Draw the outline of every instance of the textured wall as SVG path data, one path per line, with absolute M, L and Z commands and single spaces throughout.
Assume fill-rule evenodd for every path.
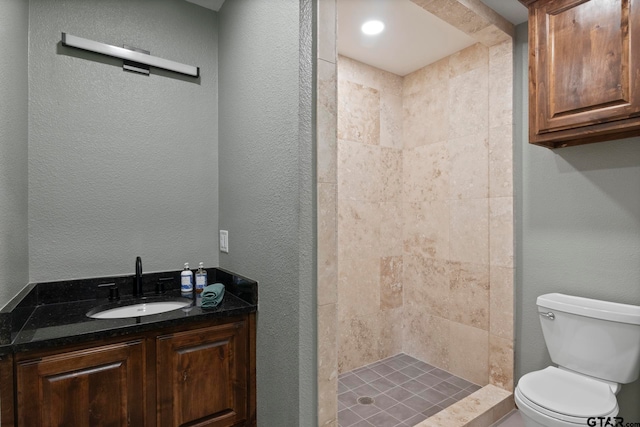
M 217 20 L 216 13 L 181 0 L 99 0 L 30 0 L 29 82 L 29 252 L 31 281 L 133 273 L 135 257 L 142 256 L 144 271 L 180 269 L 184 262 L 217 265 Z M 200 79 L 183 78 L 172 73 L 154 70 L 147 76 L 122 71 L 122 61 L 60 46 L 61 32 L 119 46 L 125 44 L 149 50 L 153 55 L 202 67 Z
M 516 52 L 515 121 L 518 125 L 515 133 L 517 192 L 521 197 L 518 202 L 516 220 L 517 227 L 516 366 L 517 377 L 549 365 L 550 361 L 539 324 L 535 301 L 540 294 L 558 292 L 605 300 L 640 305 L 640 176 L 640 137 L 553 150 L 528 144 L 527 93 L 527 25 L 523 24 L 517 27 Z M 640 381 L 623 387 L 618 398 L 622 416 L 629 422 L 640 420 Z
M 314 389 L 315 372 L 312 360 L 315 348 L 308 345 L 310 337 L 314 337 L 315 312 L 311 293 L 313 275 L 305 258 L 315 259 L 309 221 L 309 208 L 313 206 L 311 152 L 311 124 L 309 66 L 312 62 L 308 30 L 311 24 L 307 2 L 292 0 L 269 1 L 233 0 L 225 3 L 220 13 L 220 147 L 220 228 L 229 230 L 230 254 L 220 254 L 220 265 L 259 280 L 260 304 L 258 313 L 257 352 L 258 422 L 262 426 L 312 426 L 316 416 L 309 416 L 309 405 L 315 405 L 315 398 L 304 397 L 306 392 Z
M 338 309 L 338 368 L 341 373 L 402 352 L 402 309 L 403 303 L 402 266 L 402 184 L 402 78 L 343 56 L 338 56 L 338 113 L 337 117 L 338 151 L 337 173 L 338 177 Z
M 28 83 L 27 76 L 28 26 L 28 3 L 23 0 L 5 0 L 0 3 L 0 77 L 0 99 L 2 103 L 0 110 L 0 308 L 28 282 L 28 240 L 27 211 L 28 177 L 27 173 L 28 121 Z

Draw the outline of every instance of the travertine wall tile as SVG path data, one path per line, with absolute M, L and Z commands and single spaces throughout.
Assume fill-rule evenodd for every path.
M 341 371 L 355 368 L 402 351 L 403 263 L 402 206 L 402 173 L 403 167 L 402 136 L 402 78 L 341 56 L 338 65 L 339 104 L 338 115 L 338 133 L 342 139 L 338 141 L 338 274 L 338 317 L 341 325 L 339 366 Z
M 380 98 L 379 91 L 370 87 L 348 81 L 338 80 L 338 138 L 344 140 L 374 145 L 379 145 L 380 139 Z
M 449 347 L 450 367 L 449 371 L 456 375 L 483 386 L 489 383 L 489 335 L 487 331 L 465 325 L 455 322 L 450 322 L 450 342 Z
M 331 63 L 323 60 L 318 60 L 318 69 L 317 73 L 318 83 L 317 108 L 317 137 L 318 141 L 317 148 L 317 181 L 320 183 L 336 183 L 337 175 L 336 163 L 337 159 L 337 110 L 336 67 L 335 63 Z
M 319 183 L 317 188 L 318 206 L 317 216 L 318 218 L 317 232 L 318 246 L 318 270 L 317 289 L 318 305 L 332 304 L 336 304 L 338 299 L 337 279 L 338 275 L 337 252 L 337 221 L 336 212 L 337 208 L 336 191 L 336 184 L 329 184 Z
M 338 294 L 338 300 L 343 303 L 339 304 L 339 317 L 344 318 L 356 316 L 375 315 L 380 309 L 380 257 L 344 257 L 340 259 Z
M 489 193 L 490 197 L 509 197 L 513 196 L 513 152 L 512 141 L 513 137 L 512 132 L 513 130 L 510 124 L 501 126 L 490 128 L 489 133 Z
M 403 202 L 418 202 L 440 200 L 447 200 L 449 196 L 450 180 L 449 153 L 447 141 L 412 148 L 406 148 L 404 151 L 402 172 L 403 176 L 402 182 L 403 186 Z
M 489 157 L 488 138 L 485 131 L 478 131 L 478 133 L 459 138 L 450 139 L 448 146 L 450 169 L 449 173 L 450 189 L 450 197 L 454 199 L 487 198 L 489 191 Z
M 490 266 L 490 334 L 509 340 L 513 340 L 514 336 L 514 269 L 494 266 Z
M 455 118 L 448 113 L 448 107 L 450 102 L 448 80 L 445 80 L 442 84 L 426 87 L 409 95 L 405 95 L 403 99 L 403 141 L 405 149 L 444 141 L 448 138 L 451 128 L 450 121 Z
M 402 219 L 402 203 L 393 202 L 382 202 L 379 204 L 380 220 L 380 239 L 379 244 L 380 252 L 380 256 L 384 257 L 389 256 L 401 256 L 403 253 L 403 238 L 401 217 Z
M 498 337 L 494 335 L 490 335 L 490 356 L 489 360 L 490 366 L 490 383 L 508 391 L 513 392 L 514 358 L 513 341 Z
M 338 207 L 338 248 L 339 270 L 344 270 L 340 264 L 341 261 L 352 256 L 376 258 L 380 257 L 380 211 L 378 202 L 366 202 L 341 199 L 339 194 Z
M 508 267 L 513 267 L 514 240 L 513 239 L 513 197 L 501 197 L 490 199 L 490 263 L 493 266 Z
M 423 91 L 436 85 L 446 85 L 448 80 L 450 71 L 449 62 L 449 56 L 434 63 L 428 65 L 405 76 L 403 80 L 402 88 L 403 98 L 406 98 L 416 92 Z
M 445 260 L 440 260 L 428 258 L 418 255 L 407 255 L 403 256 L 404 265 L 403 282 L 405 306 L 417 314 L 436 316 L 448 320 L 451 311 L 450 307 L 451 301 L 449 263 Z
M 339 171 L 338 175 L 339 193 L 339 198 L 344 199 L 374 201 L 400 201 L 402 191 L 402 151 L 397 149 L 375 146 L 343 140 L 339 140 L 338 147 L 338 159 Z
M 450 224 L 449 228 L 450 242 L 450 260 L 479 264 L 488 264 L 489 260 L 489 203 L 488 199 L 468 199 L 466 200 L 451 200 L 450 205 Z
M 337 306 L 333 304 L 318 306 L 318 392 L 319 396 L 318 417 L 320 426 L 331 425 L 331 422 L 335 420 L 337 412 L 337 382 L 338 378 L 337 365 L 337 356 L 338 352 L 337 341 Z
M 488 130 L 488 71 L 487 67 L 479 67 L 450 79 L 449 96 L 449 138 L 456 138 L 481 133 L 486 134 Z
M 452 78 L 466 73 L 474 69 L 483 67 L 486 68 L 489 63 L 489 48 L 479 42 L 471 46 L 453 54 L 449 58 L 449 77 Z
M 450 364 L 451 360 L 450 353 L 450 321 L 434 316 L 430 316 L 418 307 L 413 308 L 404 306 L 403 352 L 446 370 L 450 370 Z
M 318 9 L 317 13 L 318 19 L 317 25 L 318 29 L 317 34 L 317 58 L 334 63 L 337 61 L 336 37 L 337 32 L 336 5 L 336 0 L 322 0 L 317 2 Z
M 401 307 L 403 303 L 403 284 L 402 277 L 403 263 L 402 256 L 392 256 L 380 258 L 380 309 L 385 310 Z
M 511 125 L 513 121 L 513 47 L 511 40 L 490 48 L 489 71 L 489 123 L 490 127 L 494 127 L 506 125 Z
M 489 269 L 487 264 L 473 264 L 467 263 L 451 262 L 449 267 L 450 287 L 449 320 L 484 330 L 489 330 Z
M 382 92 L 381 96 L 380 143 L 381 146 L 394 148 L 402 150 L 402 127 L 403 119 L 402 100 L 401 91 L 393 93 Z
M 420 255 L 426 257 L 442 259 L 448 259 L 450 252 L 450 213 L 449 202 L 445 200 L 439 201 L 416 203 L 403 203 L 403 218 L 404 253 L 410 255 Z
M 377 313 L 378 331 L 377 354 L 379 360 L 395 355 L 403 351 L 402 346 L 403 333 L 402 331 L 403 325 L 402 321 L 403 317 L 403 306 L 395 308 L 381 311 Z
M 338 322 L 338 344 L 339 348 L 338 357 L 338 372 L 343 373 L 372 362 L 378 360 L 379 323 L 376 315 L 367 315 L 365 316 L 352 316 L 339 318 Z

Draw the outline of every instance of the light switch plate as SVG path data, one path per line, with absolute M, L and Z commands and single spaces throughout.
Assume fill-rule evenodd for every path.
M 220 230 L 220 234 L 219 238 L 220 242 L 219 244 L 220 250 L 221 252 L 228 253 L 229 252 L 229 248 L 228 231 L 226 230 Z

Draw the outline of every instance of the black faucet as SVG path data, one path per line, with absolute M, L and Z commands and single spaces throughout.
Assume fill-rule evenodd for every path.
M 141 258 L 139 255 L 136 259 L 135 270 L 135 274 L 133 286 L 133 297 L 143 297 L 142 282 L 142 265 Z

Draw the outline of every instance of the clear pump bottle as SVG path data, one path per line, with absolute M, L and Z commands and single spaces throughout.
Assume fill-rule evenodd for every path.
M 193 298 L 193 272 L 189 268 L 189 263 L 184 263 L 184 269 L 181 273 L 181 293 L 183 297 L 189 298 Z
M 203 268 L 203 262 L 199 262 L 199 267 L 196 273 L 195 291 L 196 305 L 201 307 L 202 299 L 202 293 L 204 289 L 208 283 L 207 271 Z

